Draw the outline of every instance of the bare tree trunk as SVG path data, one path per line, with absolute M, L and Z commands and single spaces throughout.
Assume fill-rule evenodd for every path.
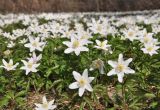
M 0 0 L 0 12 L 15 12 L 13 13 L 22 12 L 28 13 L 35 12 L 79 12 L 104 11 L 122 11 L 141 10 L 160 9 L 160 0 Z

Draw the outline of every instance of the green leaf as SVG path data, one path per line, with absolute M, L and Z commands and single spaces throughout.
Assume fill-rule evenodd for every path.
M 9 102 L 9 99 L 7 97 L 3 97 L 0 101 L 0 107 L 7 106 Z
M 146 93 L 144 96 L 148 98 L 152 98 L 156 97 L 154 94 L 150 93 Z
M 15 96 L 16 97 L 25 96 L 26 95 L 26 91 L 22 91 L 18 92 Z
M 159 68 L 160 66 L 160 62 L 157 62 L 151 65 L 151 66 L 155 68 Z

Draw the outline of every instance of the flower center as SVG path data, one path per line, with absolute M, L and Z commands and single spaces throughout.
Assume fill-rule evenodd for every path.
M 100 60 L 96 60 L 95 63 L 95 68 L 100 68 L 103 64 L 104 63 Z
M 101 42 L 100 47 L 102 47 L 102 49 L 105 45 L 105 43 L 103 42 Z
M 8 50 L 4 51 L 5 56 L 6 55 L 8 55 L 12 52 L 9 50 Z
M 128 35 L 130 37 L 132 37 L 134 33 L 133 32 L 129 32 Z
M 148 47 L 147 49 L 150 53 L 153 49 L 153 47 Z
M 145 37 L 144 36 L 144 41 L 145 43 L 149 42 L 149 38 Z
M 117 69 L 118 72 L 122 72 L 124 69 L 124 65 L 120 64 L 118 64 Z
M 99 31 L 103 30 L 102 29 L 101 25 L 98 25 L 97 30 Z
M 7 68 L 12 68 L 13 65 L 11 64 L 7 64 Z
M 37 47 L 38 45 L 38 43 L 37 42 L 33 42 L 32 45 L 32 46 Z
M 84 35 L 84 36 L 81 37 L 81 39 L 87 39 L 88 37 Z
M 86 84 L 86 82 L 83 78 L 79 80 L 79 84 L 81 88 L 82 87 Z
M 31 67 L 32 69 L 33 64 L 34 63 L 28 63 L 27 67 L 30 69 Z
M 75 48 L 79 47 L 79 43 L 78 40 L 75 40 L 73 43 L 73 48 Z
M 66 34 L 67 38 L 70 34 L 70 31 L 67 31 Z
M 48 110 L 48 103 L 45 103 L 41 106 L 45 109 Z

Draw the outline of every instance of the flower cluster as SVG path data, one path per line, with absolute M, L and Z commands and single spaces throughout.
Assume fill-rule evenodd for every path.
M 115 85 L 117 83 L 122 85 L 125 84 L 124 78 L 127 79 L 130 75 L 124 76 L 126 74 L 133 74 L 139 76 L 136 73 L 144 72 L 145 75 L 142 77 L 144 83 L 146 79 L 143 78 L 147 77 L 149 69 L 142 64 L 149 60 L 154 59 L 153 61 L 155 61 L 145 65 L 150 65 L 157 61 L 157 57 L 159 53 L 160 27 L 158 23 L 160 22 L 160 16 L 156 14 L 153 17 L 145 15 L 108 17 L 104 16 L 90 16 L 82 15 L 77 17 L 66 14 L 62 15 L 57 15 L 51 14 L 27 15 L 22 14 L 18 15 L 0 15 L 0 50 L 1 48 L 0 56 L 1 60 L 0 65 L 0 75 L 11 73 L 15 73 L 15 77 L 18 73 L 20 77 L 16 77 L 15 80 L 18 80 L 18 84 L 14 84 L 20 89 L 24 89 L 21 85 L 17 85 L 22 83 L 26 86 L 25 89 L 31 88 L 37 90 L 44 90 L 57 91 L 67 91 L 69 90 L 74 93 L 74 91 L 69 89 L 78 89 L 78 98 L 93 95 L 92 97 L 97 97 L 93 100 L 99 100 L 98 91 L 96 94 L 95 86 L 100 84 L 106 87 L 103 83 Z M 53 104 L 54 100 L 48 102 L 44 95 L 42 104 L 35 103 L 35 110 L 52 110 L 58 108 L 58 106 Z M 88 93 L 84 94 L 86 90 L 93 93 L 93 94 Z M 137 61 L 141 59 L 142 56 L 143 62 Z M 78 71 L 84 71 L 81 75 Z M 102 78 L 108 79 L 108 83 Z M 113 76 L 111 75 L 117 75 L 118 79 Z M 55 90 L 53 86 L 59 88 Z M 80 106 L 85 106 L 85 102 Z M 19 81 L 22 77 L 23 81 Z M 123 99 L 125 106 L 125 99 Z M 151 68 L 150 71 L 154 71 Z M 34 74 L 28 74 L 30 73 L 36 73 Z M 64 98 L 64 96 L 60 95 L 60 96 Z M 74 79 L 75 81 L 71 83 Z

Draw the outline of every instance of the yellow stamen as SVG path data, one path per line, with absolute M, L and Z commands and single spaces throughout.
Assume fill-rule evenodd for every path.
M 27 67 L 30 68 L 32 68 L 33 64 L 34 63 L 28 63 Z
M 88 37 L 84 35 L 84 36 L 81 37 L 81 39 L 87 39 Z
M 104 47 L 105 45 L 105 43 L 103 42 L 101 42 L 100 47 Z
M 45 109 L 48 109 L 48 103 L 45 103 L 41 106 Z
M 7 68 L 12 68 L 13 65 L 11 64 L 7 64 Z
M 73 48 L 75 48 L 79 47 L 79 41 L 77 40 L 76 39 L 73 43 Z
M 124 65 L 120 64 L 118 64 L 117 69 L 120 73 L 121 72 L 124 70 Z
M 145 37 L 144 36 L 144 41 L 145 43 L 149 42 L 149 38 Z
M 97 30 L 99 31 L 103 30 L 102 29 L 101 25 L 98 25 Z
M 153 49 L 153 47 L 148 47 L 147 49 L 150 53 Z
M 80 87 L 83 87 L 86 83 L 87 82 L 83 79 L 80 79 L 79 82 Z
M 37 42 L 33 42 L 32 45 L 32 46 L 37 47 L 38 43 Z
M 134 33 L 133 32 L 129 32 L 128 35 L 130 37 L 132 37 Z

